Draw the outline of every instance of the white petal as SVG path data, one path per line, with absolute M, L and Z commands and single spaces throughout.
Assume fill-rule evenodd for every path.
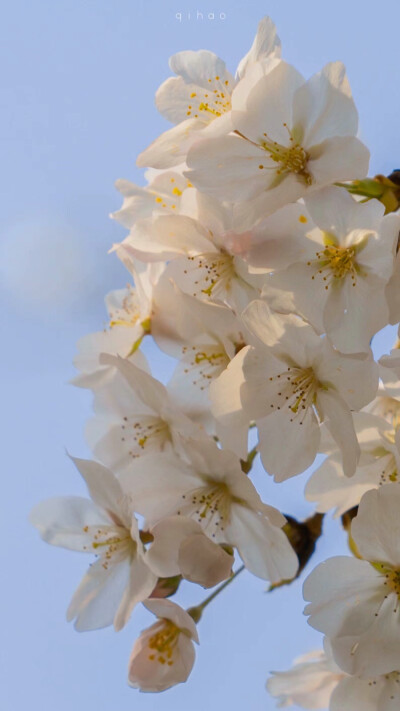
M 317 407 L 321 414 L 321 418 L 327 428 L 335 441 L 341 452 L 343 470 L 346 476 L 353 476 L 360 456 L 360 449 L 355 432 L 352 417 L 349 408 L 342 398 L 333 389 L 327 390 L 320 388 L 317 394 Z
M 131 472 L 122 478 L 124 489 L 131 494 L 136 511 L 147 518 L 151 526 L 166 516 L 175 515 L 183 503 L 182 498 L 190 489 L 198 488 L 202 484 L 202 480 L 194 473 L 190 467 L 177 457 L 169 454 L 150 454 L 133 462 Z M 157 498 L 153 495 L 157 490 Z
M 329 64 L 319 73 L 311 77 L 296 93 L 294 100 L 294 117 L 293 121 L 295 126 L 301 126 L 304 132 L 303 139 L 303 144 L 307 146 L 317 145 L 329 137 L 356 135 L 358 123 L 358 115 L 353 99 L 342 90 L 343 81 L 348 84 L 345 78 L 345 67 L 339 62 Z M 336 86 L 331 81 L 335 80 Z
M 245 565 L 253 574 L 272 583 L 292 579 L 296 574 L 298 567 L 298 559 L 290 544 L 286 535 L 279 527 L 272 525 L 266 517 L 240 505 L 235 505 L 232 509 L 231 524 L 225 529 L 230 542 L 236 546 Z
M 269 416 L 257 421 L 259 437 L 259 449 L 263 465 L 267 472 L 275 477 L 275 481 L 280 482 L 300 473 L 312 465 L 318 450 L 320 439 L 320 430 L 318 422 L 312 408 L 310 406 L 305 413 L 301 411 L 296 415 L 289 409 L 272 412 Z
M 210 78 L 213 82 L 218 81 L 224 82 L 226 73 L 228 77 L 232 78 L 226 71 L 225 62 L 212 52 L 207 50 L 203 50 L 195 51 L 190 50 L 177 53 L 170 58 L 169 64 L 172 71 L 183 78 L 186 83 L 193 83 L 206 88 L 210 86 Z
M 234 558 L 219 546 L 212 541 L 205 535 L 201 532 L 196 532 L 183 540 L 179 548 L 179 568 L 181 573 L 185 579 L 198 584 L 206 588 L 214 586 L 226 579 L 231 575 Z
M 310 616 L 308 621 L 311 626 L 326 634 L 331 638 L 352 634 L 360 634 L 368 628 L 370 622 L 381 603 L 385 593 L 382 578 L 376 570 L 366 561 L 344 556 L 340 556 L 329 559 L 318 565 L 307 578 L 304 583 L 303 592 L 304 599 L 311 602 L 306 607 L 304 613 Z
M 95 503 L 106 511 L 109 511 L 115 514 L 122 514 L 121 508 L 123 503 L 124 495 L 119 482 L 110 470 L 98 463 L 91 460 L 87 460 L 75 458 L 71 458 L 80 473 L 84 479 L 89 491 L 91 497 Z M 130 529 L 130 517 L 123 516 L 122 523 L 127 525 Z
M 266 16 L 261 19 L 258 25 L 257 32 L 252 45 L 250 49 L 240 62 L 237 69 L 237 76 L 240 80 L 244 76 L 250 66 L 256 62 L 261 62 L 266 59 L 271 55 L 280 56 L 281 46 L 280 40 L 276 33 L 276 28 L 270 17 Z
M 107 354 L 103 354 L 100 358 L 100 363 L 103 364 L 113 365 L 122 375 L 132 390 L 140 399 L 144 404 L 156 413 L 161 412 L 166 403 L 168 398 L 165 386 L 160 382 L 127 360 L 119 357 L 115 357 Z
M 351 674 L 368 678 L 398 670 L 400 666 L 400 648 L 399 639 L 400 609 L 396 593 L 390 593 L 377 608 L 377 612 L 373 613 L 362 605 L 362 612 L 366 623 L 365 629 L 355 634 L 352 633 L 352 619 L 348 616 L 347 633 L 337 638 L 331 639 L 332 650 L 334 658 L 341 668 Z
M 161 169 L 170 168 L 179 164 L 183 161 L 190 146 L 192 141 L 196 138 L 196 132 L 205 125 L 202 120 L 190 118 L 162 134 L 145 150 L 138 156 L 137 161 L 138 167 L 152 167 Z
M 367 175 L 370 155 L 369 151 L 359 139 L 349 136 L 339 137 L 329 138 L 313 148 L 309 149 L 310 159 L 308 163 L 308 169 L 312 175 L 317 185 L 329 185 L 336 181 L 345 181 L 364 178 Z
M 210 397 L 212 404 L 212 411 L 215 417 L 226 427 L 243 426 L 248 425 L 249 421 L 247 414 L 243 412 L 240 394 L 241 385 L 244 381 L 244 377 L 242 368 L 244 359 L 248 350 L 246 346 L 236 355 L 225 370 L 210 384 Z
M 232 99 L 232 119 L 235 129 L 247 138 L 257 143 L 261 143 L 267 133 L 267 139 L 285 145 L 289 144 L 289 137 L 286 125 L 292 127 L 292 109 L 293 97 L 297 89 L 304 83 L 304 79 L 296 69 L 285 62 L 281 61 L 259 81 L 250 91 L 248 98 L 245 112 L 236 110 L 235 93 Z
M 362 556 L 371 561 L 387 563 L 396 568 L 400 568 L 400 518 L 399 514 L 400 504 L 400 488 L 397 483 L 388 483 L 376 490 L 367 492 L 362 498 L 357 516 L 352 523 L 352 534 Z
M 131 562 L 129 580 L 114 618 L 114 626 L 116 631 L 121 630 L 126 624 L 135 606 L 150 596 L 157 582 L 157 575 L 152 572 L 146 562 L 139 554 Z
M 36 505 L 30 514 L 29 520 L 38 530 L 43 540 L 50 544 L 78 551 L 93 552 L 92 544 L 93 540 L 92 531 L 85 531 L 86 527 L 98 526 L 104 524 L 110 525 L 110 518 L 89 500 L 81 497 L 59 497 L 46 500 Z
M 146 555 L 146 560 L 149 565 L 159 577 L 171 577 L 180 574 L 179 557 L 179 550 L 182 543 L 188 536 L 201 532 L 201 527 L 197 522 L 184 516 L 171 516 L 163 519 L 152 528 L 151 532 L 154 537 L 152 544 Z
M 329 707 L 330 711 L 354 711 L 358 709 L 365 711 L 389 711 L 390 707 L 386 710 L 377 705 L 381 692 L 381 684 L 373 684 L 369 681 L 360 679 L 353 677 L 349 677 L 342 680 L 332 694 Z
M 113 623 L 115 616 L 129 581 L 130 565 L 129 557 L 127 556 L 115 563 L 111 561 L 108 567 L 104 567 L 105 563 L 102 557 L 90 567 L 73 596 L 67 612 L 67 618 L 70 621 L 76 617 L 75 628 L 79 631 L 86 631 L 103 628 Z
M 171 620 L 180 630 L 185 630 L 194 641 L 198 642 L 199 640 L 196 626 L 191 616 L 177 604 L 169 600 L 150 598 L 143 605 L 154 614 L 161 618 Z
M 264 151 L 246 140 L 237 136 L 230 135 L 225 137 L 211 138 L 194 144 L 187 156 L 187 164 L 190 169 L 185 175 L 198 189 L 207 193 L 231 201 L 246 200 L 259 194 L 265 190 L 266 184 L 266 177 L 262 175 L 263 171 L 258 168 Z
M 334 509 L 334 516 L 338 517 L 358 504 L 366 491 L 379 487 L 380 475 L 385 465 L 387 458 L 379 458 L 372 463 L 358 468 L 352 477 L 346 477 L 343 473 L 341 461 L 336 456 L 327 458 L 323 464 L 313 473 L 305 488 L 305 496 L 308 501 L 317 502 L 317 511 L 324 512 Z

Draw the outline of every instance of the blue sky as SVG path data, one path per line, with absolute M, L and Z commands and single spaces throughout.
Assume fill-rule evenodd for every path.
M 240 2 L 171 0 L 35 0 L 15 0 L 3 7 L 0 31 L 1 79 L 0 143 L 2 157 L 0 231 L 0 267 L 3 332 L 1 387 L 3 406 L 3 490 L 1 500 L 2 627 L 0 705 L 4 711 L 89 709 L 95 711 L 213 711 L 242 709 L 244 702 L 251 711 L 270 711 L 276 707 L 263 688 L 268 670 L 287 668 L 294 657 L 320 645 L 320 636 L 308 627 L 302 613 L 301 582 L 268 595 L 263 582 L 246 573 L 209 607 L 199 627 L 201 643 L 195 668 L 188 684 L 157 696 L 140 694 L 126 685 L 126 668 L 131 646 L 139 630 L 153 621 L 149 613 L 138 609 L 125 631 L 78 634 L 64 619 L 68 601 L 86 567 L 86 557 L 45 546 L 27 523 L 28 510 L 39 500 L 52 495 L 85 493 L 78 475 L 65 455 L 65 448 L 79 456 L 90 456 L 83 437 L 83 426 L 90 413 L 90 395 L 67 385 L 74 372 L 71 364 L 77 338 L 104 325 L 103 295 L 126 284 L 128 275 L 107 249 L 124 234 L 107 216 L 121 203 L 112 183 L 121 176 L 142 183 L 142 173 L 135 166 L 135 156 L 168 125 L 153 107 L 154 90 L 169 75 L 168 57 L 178 50 L 208 48 L 224 57 L 232 71 L 251 44 L 259 18 L 268 13 L 274 19 L 283 43 L 283 56 L 307 76 L 334 59 L 344 60 L 360 114 L 361 137 L 372 150 L 371 174 L 400 167 L 398 127 L 400 108 L 397 73 L 400 8 L 397 0 L 378 5 L 371 1 L 272 0 Z M 298 518 L 312 510 L 302 499 L 305 475 L 278 488 L 259 470 L 254 477 L 266 498 Z M 327 519 L 326 534 L 319 543 L 315 561 L 346 550 L 339 524 Z M 182 605 L 202 600 L 202 591 L 182 587 Z M 391 334 L 377 337 L 377 354 L 391 348 Z M 154 351 L 155 372 L 162 378 L 163 361 Z

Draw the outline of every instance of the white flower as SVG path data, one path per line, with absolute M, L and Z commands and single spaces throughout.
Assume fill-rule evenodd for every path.
M 115 367 L 99 363 L 101 352 L 128 358 L 140 368 L 147 369 L 147 362 L 144 356 L 138 350 L 144 335 L 150 332 L 151 325 L 152 303 L 153 288 L 158 279 L 160 270 L 159 265 L 146 265 L 130 258 L 130 268 L 135 280 L 135 287 L 130 285 L 125 289 L 110 292 L 105 298 L 109 319 L 109 327 L 100 332 L 86 335 L 78 341 L 78 353 L 74 359 L 74 365 L 81 373 L 72 380 L 73 384 L 81 387 L 95 389 L 103 386 L 111 380 L 115 374 Z
M 225 62 L 212 52 L 205 50 L 179 52 L 170 58 L 170 68 L 178 76 L 167 79 L 159 88 L 156 94 L 156 106 L 166 119 L 178 125 L 164 133 L 149 146 L 137 159 L 137 165 L 141 167 L 167 168 L 182 163 L 190 146 L 202 135 L 217 135 L 231 131 L 231 96 L 237 82 L 226 68 Z M 266 17 L 260 21 L 255 39 L 250 50 L 240 62 L 237 72 L 237 80 L 243 78 L 257 64 L 261 73 L 267 70 L 265 66 L 280 55 L 280 41 L 276 34 L 276 29 L 270 18 Z
M 179 213 L 183 195 L 187 189 L 191 188 L 191 185 L 178 169 L 173 171 L 164 171 L 154 176 L 146 187 L 142 187 L 123 179 L 117 181 L 116 186 L 124 198 L 122 207 L 110 216 L 130 230 L 138 219 L 143 219 L 156 214 L 172 214 Z
M 331 454 L 311 476 L 305 488 L 305 495 L 308 501 L 317 501 L 317 511 L 324 512 L 336 508 L 334 515 L 339 516 L 353 507 L 358 505 L 364 493 L 390 482 L 398 482 L 400 474 L 400 455 L 398 446 L 400 433 L 396 434 L 388 421 L 380 417 L 366 413 L 360 412 L 353 416 L 357 436 L 361 449 L 361 456 L 355 474 L 351 477 L 346 477 L 343 473 L 340 458 L 337 453 Z
M 178 434 L 201 437 L 202 433 L 201 429 L 187 418 L 170 395 L 164 385 L 126 359 L 103 354 L 100 358 L 100 364 L 115 368 L 120 377 L 115 377 L 107 386 L 97 390 L 95 394 L 94 405 L 96 416 L 87 423 L 86 436 L 95 456 L 119 475 L 129 471 L 132 461 L 137 457 L 156 452 L 170 451 L 179 446 Z
M 219 450 L 214 440 L 204 441 L 188 440 L 186 444 L 185 461 L 169 454 L 150 455 L 135 462 L 129 476 L 124 477 L 124 485 L 135 501 L 136 511 L 145 516 L 149 528 L 167 516 L 180 515 L 192 518 L 200 524 L 207 536 L 217 543 L 226 543 L 236 547 L 247 568 L 254 574 L 273 583 L 293 578 L 298 568 L 298 560 L 285 534 L 281 529 L 286 520 L 277 510 L 263 503 L 251 482 L 241 469 L 239 459 L 231 452 Z
M 377 388 L 377 368 L 371 357 L 344 356 L 334 350 L 326 338 L 322 340 L 310 326 L 295 315 L 271 314 L 265 302 L 255 301 L 244 311 L 243 320 L 248 328 L 258 339 L 258 345 L 242 349 L 226 370 L 213 385 L 211 391 L 214 415 L 227 426 L 242 421 L 244 416 L 257 421 L 260 453 L 265 468 L 278 482 L 303 471 L 314 462 L 320 443 L 320 423 L 324 422 L 340 450 L 345 474 L 349 476 L 354 473 L 360 454 L 350 410 L 357 410 L 373 399 Z
M 312 652 L 297 659 L 292 669 L 285 672 L 274 672 L 272 677 L 267 681 L 267 688 L 271 695 L 278 698 L 278 707 L 285 707 L 295 704 L 305 709 L 329 709 L 329 711 L 398 711 L 400 702 L 400 672 L 396 671 L 386 674 L 365 679 L 349 675 L 342 671 L 334 662 L 329 642 L 325 639 L 323 652 Z
M 308 244 L 300 260 L 293 261 L 285 271 L 275 273 L 266 282 L 264 296 L 274 309 L 278 311 L 283 300 L 291 299 L 291 310 L 300 314 L 314 326 L 319 333 L 327 333 L 334 346 L 344 353 L 368 352 L 372 336 L 388 323 L 388 310 L 385 294 L 385 286 L 392 273 L 397 239 L 400 227 L 400 216 L 392 215 L 384 216 L 384 206 L 374 199 L 365 204 L 358 203 L 342 188 L 329 187 L 306 199 L 306 213 L 309 221 Z
M 63 497 L 50 499 L 37 505 L 30 514 L 30 521 L 39 531 L 43 539 L 50 544 L 74 550 L 97 555 L 98 559 L 87 571 L 72 599 L 67 612 L 67 620 L 76 619 L 75 626 L 78 631 L 93 630 L 113 624 L 116 630 L 120 630 L 127 622 L 134 607 L 150 595 L 157 581 L 157 577 L 146 564 L 144 547 L 140 539 L 138 527 L 130 498 L 126 497 L 119 483 L 110 471 L 95 462 L 78 459 L 73 460 L 87 484 L 92 501 L 79 497 Z
M 306 654 L 296 659 L 292 668 L 283 672 L 272 672 L 272 676 L 267 682 L 267 690 L 272 696 L 277 697 L 279 708 L 290 706 L 295 704 L 309 710 L 332 708 L 329 704 L 332 693 L 345 674 L 339 669 L 332 658 L 330 647 L 326 643 L 324 651 L 317 651 Z
M 343 65 L 339 63 L 328 64 L 322 71 L 306 82 L 294 67 L 280 61 L 254 84 L 252 77 L 245 77 L 232 94 L 232 124 L 235 135 L 219 136 L 198 141 L 188 153 L 187 164 L 190 170 L 186 174 L 190 181 L 202 191 L 233 201 L 247 201 L 256 197 L 267 215 L 287 203 L 292 202 L 316 189 L 340 180 L 347 180 L 364 177 L 368 171 L 369 153 L 365 146 L 356 138 L 358 119 Z
M 156 305 L 160 304 L 160 309 L 156 308 L 152 321 L 152 334 L 158 346 L 167 354 L 180 360 L 167 388 L 176 403 L 191 419 L 202 424 L 210 434 L 217 435 L 225 447 L 233 451 L 241 458 L 247 457 L 247 424 L 238 428 L 225 428 L 216 422 L 210 411 L 209 386 L 224 370 L 234 356 L 246 343 L 247 333 L 241 320 L 226 306 L 203 302 L 182 292 L 171 284 L 166 288 L 165 279 L 160 284 L 160 297 L 157 288 L 155 294 Z
M 335 661 L 347 673 L 366 678 L 397 671 L 400 667 L 400 640 L 398 631 L 400 623 L 400 519 L 399 515 L 400 501 L 400 489 L 396 483 L 389 483 L 377 490 L 368 491 L 361 500 L 357 517 L 352 521 L 351 534 L 362 560 L 343 556 L 332 558 L 319 565 L 305 581 L 303 590 L 305 599 L 311 602 L 305 607 L 305 613 L 310 615 L 309 624 L 329 636 Z
M 256 240 L 258 233 L 263 233 L 264 228 L 261 224 L 255 231 L 254 239 L 250 231 L 257 218 L 256 213 L 243 216 L 238 215 L 234 205 L 222 204 L 208 196 L 201 195 L 198 191 L 192 191 L 193 204 L 191 215 L 168 215 L 139 221 L 123 243 L 124 249 L 142 261 L 169 261 L 165 276 L 173 280 L 184 292 L 206 301 L 225 302 L 239 312 L 261 292 L 262 277 L 251 273 L 241 254 L 251 239 Z
M 215 586 L 230 576 L 234 557 L 231 555 L 205 535 L 202 528 L 198 522 L 185 516 L 178 515 L 164 518 L 151 529 L 154 539 L 147 553 L 146 558 L 148 564 L 158 577 L 165 578 L 181 575 L 186 579 L 199 584 L 206 588 Z
M 147 692 L 157 692 L 165 690 L 179 683 L 186 681 L 192 669 L 195 659 L 195 652 L 192 640 L 199 642 L 195 623 L 188 613 L 171 601 L 162 599 L 150 599 L 143 605 L 159 618 L 155 624 L 143 631 L 133 647 L 129 662 L 129 668 L 128 681 L 131 686 Z

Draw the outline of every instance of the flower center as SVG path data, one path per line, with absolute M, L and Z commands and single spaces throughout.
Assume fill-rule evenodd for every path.
M 307 167 L 310 156 L 300 143 L 296 141 L 292 133 L 285 122 L 283 126 L 287 129 L 289 136 L 289 146 L 285 146 L 275 141 L 270 140 L 267 133 L 263 133 L 263 138 L 260 143 L 262 147 L 268 154 L 272 161 L 278 164 L 278 168 L 276 174 L 279 176 L 285 175 L 289 173 L 293 173 L 301 177 L 306 184 L 311 186 L 313 179 Z M 268 167 L 261 164 L 258 168 L 262 169 Z
M 201 391 L 206 390 L 212 380 L 220 375 L 230 362 L 230 360 L 222 344 L 205 344 L 199 346 L 195 345 L 191 346 L 183 346 L 182 351 L 186 367 L 184 369 L 185 376 L 192 370 L 195 376 L 191 384 L 198 386 Z
M 328 245 L 322 250 L 316 253 L 317 260 L 307 262 L 308 266 L 312 266 L 317 269 L 316 274 L 311 275 L 314 280 L 317 273 L 322 276 L 322 280 L 326 282 L 325 289 L 328 289 L 330 285 L 344 278 L 349 275 L 352 281 L 352 286 L 356 286 L 357 274 L 359 270 L 355 260 L 356 252 L 356 247 L 341 247 L 334 245 Z
M 167 664 L 168 666 L 172 666 L 174 662 L 172 658 L 179 636 L 180 630 L 171 620 L 165 620 L 160 623 L 161 625 L 156 633 L 150 637 L 148 644 L 149 650 L 151 652 L 148 657 L 150 661 L 156 661 L 162 664 Z
M 136 324 L 140 317 L 140 309 L 139 300 L 136 291 L 132 286 L 128 286 L 126 295 L 123 299 L 120 307 L 116 307 L 111 310 L 109 314 L 110 318 L 110 327 L 119 326 L 126 326 L 130 327 Z
M 200 487 L 182 496 L 183 503 L 180 509 L 177 513 L 192 517 L 202 525 L 203 529 L 210 533 L 211 537 L 215 538 L 218 533 L 223 532 L 230 519 L 231 496 L 226 484 L 214 481 L 210 481 L 208 485 Z
M 314 406 L 316 392 L 321 385 L 316 378 L 312 367 L 305 368 L 293 367 L 288 367 L 286 371 L 269 378 L 270 381 L 279 384 L 280 388 L 270 405 L 271 409 L 278 410 L 285 408 L 289 409 L 290 421 L 298 420 L 299 424 L 303 424 L 304 417 L 309 407 Z
M 106 526 L 99 528 L 86 526 L 82 528 L 84 533 L 90 533 L 92 538 L 92 542 L 90 547 L 95 554 L 101 556 L 103 568 L 107 571 L 110 561 L 117 552 L 127 553 L 128 548 L 137 546 L 131 537 L 130 533 L 127 529 L 121 526 Z M 88 550 L 88 547 L 83 546 L 83 550 Z
M 396 461 L 394 456 L 390 456 L 390 457 L 386 465 L 380 474 L 380 478 L 379 483 L 381 485 L 392 482 L 398 482 L 398 474 Z
M 138 458 L 146 449 L 146 454 L 150 451 L 159 451 L 163 449 L 166 443 L 171 441 L 171 436 L 169 426 L 167 422 L 160 418 L 152 416 L 142 416 L 140 421 L 130 421 L 128 417 L 123 418 L 124 422 L 121 426 L 122 431 L 121 442 L 127 442 L 130 446 L 129 455 L 133 458 Z
M 199 112 L 203 113 L 202 117 L 209 121 L 214 119 L 231 110 L 231 91 L 229 88 L 229 80 L 221 81 L 220 76 L 208 79 L 209 87 L 204 91 L 200 89 L 191 93 L 190 98 L 190 102 L 187 107 L 186 117 L 199 118 Z
M 222 293 L 223 294 L 230 291 L 232 280 L 237 276 L 234 267 L 234 261 L 232 256 L 223 252 L 212 252 L 186 258 L 193 264 L 193 269 L 184 269 L 184 274 L 189 274 L 194 277 L 194 291 L 192 295 L 196 297 L 203 295 L 216 297 Z
M 389 565 L 381 563 L 372 563 L 373 566 L 385 579 L 384 585 L 386 586 L 388 593 L 395 593 L 399 601 L 400 599 L 400 569 L 393 568 Z

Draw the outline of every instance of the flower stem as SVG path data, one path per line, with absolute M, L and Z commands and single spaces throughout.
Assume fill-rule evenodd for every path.
M 252 468 L 253 462 L 258 453 L 258 449 L 257 444 L 249 453 L 246 460 L 241 460 L 241 465 L 242 471 L 246 474 L 248 474 Z
M 210 595 L 200 604 L 187 610 L 188 613 L 193 619 L 196 623 L 199 621 L 202 615 L 204 608 L 224 589 L 244 570 L 245 566 L 242 565 L 225 581 Z

